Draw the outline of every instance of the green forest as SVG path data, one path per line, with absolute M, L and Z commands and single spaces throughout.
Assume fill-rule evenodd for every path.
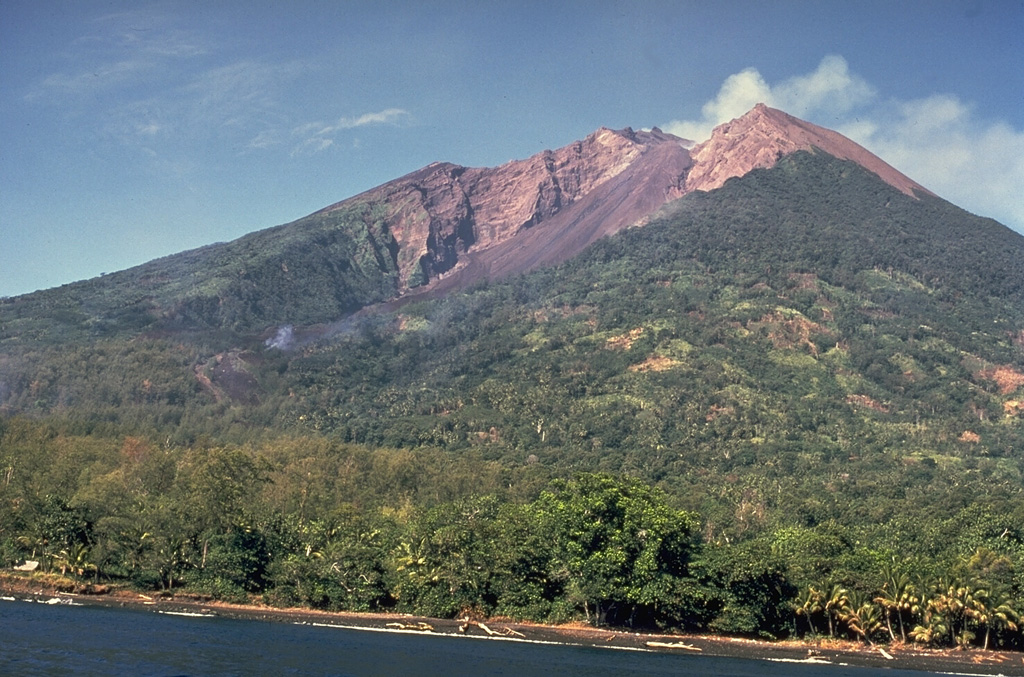
M 702 631 L 770 638 L 802 636 L 1024 649 L 1024 258 L 1022 237 L 931 196 L 907 197 L 856 166 L 820 154 L 798 153 L 710 193 L 695 193 L 667 207 L 652 223 L 601 241 L 566 264 L 441 298 L 345 313 L 388 296 L 387 228 L 369 204 L 321 225 L 262 232 L 260 252 L 291 252 L 288 264 L 233 243 L 217 246 L 219 268 L 207 257 L 191 302 L 135 284 L 143 268 L 0 303 L 0 567 L 29 559 L 80 581 L 336 610 L 399 610 L 440 617 L 465 615 Z M 305 236 L 324 243 L 308 262 L 349 271 L 344 292 L 289 281 Z M 194 256 L 153 262 L 180 281 Z

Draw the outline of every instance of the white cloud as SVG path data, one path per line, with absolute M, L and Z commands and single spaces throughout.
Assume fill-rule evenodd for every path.
M 851 71 L 842 56 L 826 56 L 812 73 L 792 77 L 777 84 L 768 83 L 757 70 L 751 67 L 726 78 L 715 97 L 702 106 L 700 120 L 676 120 L 661 126 L 665 131 L 699 142 L 708 138 L 713 127 L 742 115 L 759 102 L 837 131 L 858 142 L 907 175 L 944 198 L 972 212 L 992 217 L 1024 233 L 1024 201 L 1019 198 L 1024 189 L 1024 132 L 1003 121 L 982 119 L 972 106 L 947 93 L 914 100 L 880 100 L 874 87 Z
M 264 149 L 272 147 L 276 145 L 280 142 L 279 135 L 273 130 L 263 130 L 250 140 L 246 147 L 253 149 Z
M 873 101 L 877 95 L 874 88 L 861 78 L 850 73 L 847 62 L 841 56 L 831 55 L 825 57 L 814 72 L 807 75 L 793 77 L 771 89 L 772 104 L 794 115 L 802 117 L 811 113 L 819 115 L 844 116 L 854 109 Z
M 301 125 L 293 129 L 293 136 L 304 137 L 292 151 L 292 156 L 314 153 L 324 150 L 333 144 L 333 136 L 340 131 L 374 125 L 395 125 L 400 124 L 411 117 L 410 112 L 397 108 L 390 108 L 377 112 L 373 112 L 354 117 L 342 117 L 333 123 L 312 122 Z
M 336 125 L 337 129 L 347 129 L 365 126 L 375 124 L 394 124 L 409 116 L 408 112 L 404 110 L 395 108 L 390 108 L 379 112 L 373 113 L 367 113 L 355 118 L 349 118 L 343 117 L 339 119 Z
M 775 86 L 769 85 L 755 68 L 749 68 L 727 77 L 714 99 L 704 104 L 700 120 L 675 120 L 662 127 L 667 132 L 698 142 L 706 140 L 714 127 L 744 114 L 759 102 L 777 108 L 799 117 L 805 117 L 812 113 L 842 115 L 874 98 L 874 89 L 862 79 L 850 73 L 847 63 L 841 56 L 829 55 L 822 60 L 816 70 L 811 73 L 790 78 Z
M 1024 201 L 1020 197 L 1024 187 L 1024 130 L 1014 128 L 1006 122 L 982 119 L 971 106 L 950 95 L 934 95 L 927 98 L 896 103 L 870 111 L 871 122 L 836 126 L 837 130 L 866 147 L 909 176 L 942 197 L 975 213 L 994 218 L 1020 232 L 1024 232 Z
M 160 132 L 162 128 L 160 124 L 149 122 L 151 123 L 139 123 L 136 128 L 136 133 L 141 136 L 154 136 Z
M 315 136 L 306 139 L 297 144 L 291 152 L 291 156 L 311 155 L 325 150 L 333 144 L 333 139 Z

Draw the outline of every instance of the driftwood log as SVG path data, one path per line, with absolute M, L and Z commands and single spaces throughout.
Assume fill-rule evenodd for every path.
M 654 641 L 648 641 L 645 646 L 659 648 L 680 649 L 689 651 L 702 652 L 701 648 L 692 645 L 679 642 L 674 643 Z
M 425 632 L 431 632 L 435 630 L 430 624 L 423 622 L 419 622 L 410 624 L 393 622 L 386 624 L 386 627 L 392 627 L 403 630 L 409 630 Z

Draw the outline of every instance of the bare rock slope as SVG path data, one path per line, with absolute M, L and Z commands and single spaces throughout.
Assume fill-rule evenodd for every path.
M 783 156 L 802 150 L 812 151 L 816 149 L 838 158 L 854 162 L 876 174 L 886 182 L 910 196 L 917 191 L 930 194 L 927 190 L 898 171 L 859 145 L 836 132 L 814 125 L 759 103 L 745 115 L 715 128 L 710 139 L 692 149 L 694 166 L 687 176 L 686 191 L 701 190 L 707 191 L 720 187 L 727 179 L 744 175 L 754 169 L 771 167 Z
M 649 131 L 599 129 L 581 141 L 493 168 L 468 168 L 448 163 L 436 163 L 321 211 L 330 212 L 357 200 L 385 206 L 387 228 L 396 241 L 400 294 L 441 293 L 481 280 L 503 277 L 571 258 L 597 239 L 643 222 L 662 205 L 693 191 L 718 189 L 729 178 L 774 165 L 781 157 L 800 150 L 819 151 L 860 164 L 905 193 L 929 192 L 844 136 L 759 104 L 745 115 L 715 128 L 709 140 L 696 145 L 655 128 Z

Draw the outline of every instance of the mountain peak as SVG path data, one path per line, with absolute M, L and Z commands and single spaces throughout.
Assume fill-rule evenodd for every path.
M 759 103 L 744 115 L 715 127 L 709 140 L 695 146 L 691 152 L 694 160 L 694 166 L 687 178 L 686 189 L 707 191 L 720 187 L 730 178 L 744 175 L 754 169 L 772 167 L 781 157 L 801 150 L 812 151 L 819 150 L 835 157 L 857 163 L 877 175 L 884 181 L 901 191 L 912 196 L 917 192 L 933 194 L 866 149 L 838 133 L 799 119 L 784 112 Z
M 576 142 L 494 167 L 466 167 L 449 163 L 434 163 L 320 211 L 321 216 L 359 204 L 376 206 L 389 246 L 390 267 L 397 271 L 397 297 L 447 293 L 484 279 L 496 279 L 571 258 L 598 239 L 646 221 L 664 204 L 693 191 L 710 191 L 755 169 L 772 167 L 782 157 L 801 150 L 824 153 L 860 164 L 906 194 L 927 191 L 863 148 L 839 134 L 798 119 L 760 103 L 744 115 L 715 128 L 709 140 L 698 145 L 654 127 L 649 130 L 599 128 Z

